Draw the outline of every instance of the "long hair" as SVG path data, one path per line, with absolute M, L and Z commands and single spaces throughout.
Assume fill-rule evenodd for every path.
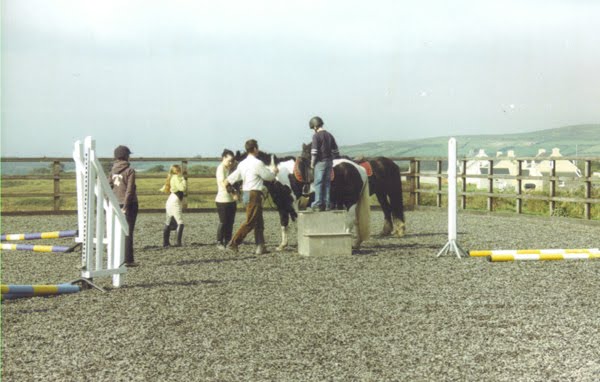
M 179 165 L 173 164 L 175 165 L 171 165 L 170 169 L 165 182 L 164 188 L 163 188 L 165 193 L 169 194 L 171 191 L 170 183 L 173 175 L 177 175 L 182 173 L 181 166 Z

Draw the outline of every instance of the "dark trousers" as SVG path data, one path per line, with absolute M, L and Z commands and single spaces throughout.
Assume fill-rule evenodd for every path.
M 245 237 L 254 229 L 255 231 L 255 238 L 256 244 L 264 244 L 264 238 L 263 234 L 264 230 L 263 209 L 263 196 L 261 191 L 249 191 L 249 201 L 246 207 L 246 220 L 237 231 L 232 240 L 233 245 L 237 245 L 241 244 Z
M 219 223 L 217 231 L 217 242 L 223 245 L 227 245 L 231 239 L 237 206 L 236 202 L 230 202 L 224 203 L 216 202 L 216 205 L 219 218 Z
M 136 203 L 128 205 L 125 215 L 129 228 L 129 235 L 125 239 L 125 263 L 134 263 L 134 252 L 133 248 L 134 230 L 136 221 L 138 213 L 139 205 Z

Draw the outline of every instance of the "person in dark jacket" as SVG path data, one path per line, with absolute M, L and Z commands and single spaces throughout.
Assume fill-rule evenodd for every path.
M 309 121 L 309 127 L 314 131 L 311 148 L 311 168 L 314 169 L 314 180 L 315 200 L 311 206 L 313 211 L 328 210 L 332 208 L 330 201 L 331 175 L 334 159 L 339 157 L 339 152 L 337 144 L 332 134 L 325 130 L 323 121 L 320 117 L 316 116 Z
M 114 151 L 114 156 L 115 160 L 108 176 L 108 181 L 116 196 L 122 211 L 125 215 L 129 228 L 129 234 L 125 240 L 125 264 L 129 267 L 134 267 L 138 265 L 134 260 L 133 243 L 134 229 L 139 207 L 136 189 L 136 179 L 135 170 L 130 167 L 129 159 L 131 152 L 129 147 L 120 145 Z

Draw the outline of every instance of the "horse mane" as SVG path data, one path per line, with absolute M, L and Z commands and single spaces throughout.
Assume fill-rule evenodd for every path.
M 273 156 L 276 165 L 283 162 L 290 160 L 295 160 L 297 157 L 292 156 L 279 157 L 275 154 L 268 153 L 261 150 L 260 149 L 257 158 L 267 165 L 271 165 L 271 156 Z M 242 153 L 238 150 L 235 155 L 235 161 L 239 162 L 245 159 L 248 155 L 246 152 Z

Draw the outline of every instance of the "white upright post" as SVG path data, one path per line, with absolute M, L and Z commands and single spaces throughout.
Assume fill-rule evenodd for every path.
M 450 138 L 448 145 L 448 168 L 447 172 L 448 176 L 448 242 L 437 255 L 437 257 L 450 252 L 454 252 L 458 258 L 464 257 L 468 257 L 466 253 L 457 243 L 457 208 L 456 199 L 457 193 L 456 189 L 457 179 L 457 165 L 456 142 L 455 138 Z
M 84 141 L 84 150 L 83 154 L 84 166 L 84 175 L 82 199 L 83 201 L 83 214 L 84 224 L 82 250 L 82 270 L 89 271 L 93 269 L 94 244 L 95 222 L 95 191 L 94 193 L 96 175 L 92 163 L 91 153 L 95 148 L 95 142 L 91 140 L 91 137 L 87 137 Z
M 76 176 L 77 200 L 78 222 L 78 237 L 74 240 L 78 243 L 82 243 L 85 226 L 84 207 L 83 193 L 82 191 L 84 186 L 85 178 L 85 174 L 83 154 L 83 143 L 80 141 L 75 142 L 73 156 L 75 162 L 76 172 Z
M 81 279 L 75 281 L 83 281 L 90 285 L 103 290 L 92 283 L 93 278 L 111 276 L 114 287 L 119 287 L 122 282 L 121 274 L 126 273 L 126 268 L 123 264 L 124 250 L 124 238 L 128 233 L 128 225 L 115 196 L 110 187 L 105 174 L 95 152 L 95 141 L 90 137 L 86 137 L 83 144 L 79 141 L 75 142 L 74 158 L 77 170 L 78 216 L 79 222 L 79 239 L 82 243 L 82 256 Z M 106 262 L 103 254 L 106 250 Z

